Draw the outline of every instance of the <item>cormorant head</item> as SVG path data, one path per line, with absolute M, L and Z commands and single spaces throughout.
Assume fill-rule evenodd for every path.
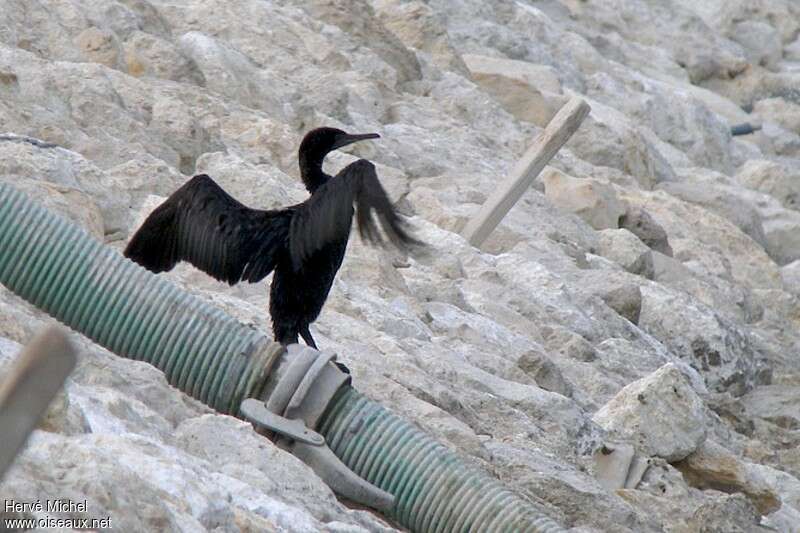
M 339 129 L 328 127 L 322 127 L 309 131 L 303 139 L 299 148 L 299 161 L 302 178 L 308 190 L 312 193 L 329 178 L 322 171 L 322 161 L 329 152 L 358 141 L 381 137 L 377 133 L 359 134 L 350 134 Z
M 361 140 L 371 139 L 380 137 L 377 133 L 361 134 L 349 134 L 339 129 L 327 127 L 322 127 L 309 131 L 303 139 L 300 145 L 299 151 L 301 156 L 305 154 L 312 155 L 320 155 L 324 158 L 325 155 L 331 151 Z

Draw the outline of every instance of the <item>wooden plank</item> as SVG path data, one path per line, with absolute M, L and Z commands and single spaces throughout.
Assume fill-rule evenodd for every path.
M 33 339 L 24 349 L 0 382 L 0 480 L 24 445 L 29 435 L 37 425 L 53 398 L 62 386 L 64 381 L 76 364 L 76 356 L 67 339 L 66 335 L 55 327 L 50 327 Z
M 590 106 L 580 97 L 574 97 L 563 106 L 516 164 L 505 183 L 496 189 L 481 208 L 479 212 L 465 227 L 461 234 L 474 246 L 479 248 L 516 203 L 548 163 L 579 127 L 591 110 Z

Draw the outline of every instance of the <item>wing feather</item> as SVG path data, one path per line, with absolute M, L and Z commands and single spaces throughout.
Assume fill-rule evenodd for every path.
M 282 210 L 268 211 L 249 209 L 229 195 L 205 174 L 194 177 L 151 213 L 131 239 L 124 252 L 125 256 L 154 272 L 170 271 L 178 261 L 187 261 L 218 280 L 234 284 L 242 280 L 253 282 L 261 280 L 273 270 L 280 255 L 286 252 L 291 213 Z
M 363 159 L 350 164 L 322 186 L 305 202 L 296 207 L 289 233 L 289 248 L 294 268 L 298 269 L 306 259 L 329 243 L 347 240 L 350 231 L 355 207 L 359 233 L 366 242 L 379 246 L 384 243 L 372 214 L 376 215 L 389 240 L 401 249 L 420 243 L 407 231 L 405 222 L 398 216 L 378 179 L 374 164 Z

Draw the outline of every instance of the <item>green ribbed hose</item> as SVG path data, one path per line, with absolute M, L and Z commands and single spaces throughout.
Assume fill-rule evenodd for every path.
M 9 185 L 0 183 L 0 282 L 16 294 L 119 356 L 148 362 L 164 372 L 170 384 L 223 413 L 238 415 L 242 400 L 259 395 L 278 351 L 263 333 L 236 320 L 123 257 L 70 222 L 45 210 Z M 484 472 L 464 465 L 457 456 L 417 429 L 348 386 L 341 389 L 321 419 L 320 429 L 332 451 L 356 474 L 397 497 L 391 517 L 414 532 L 561 532 L 561 527 Z
M 41 207 L 7 184 L 0 184 L 0 282 L 21 297 L 119 356 L 148 362 L 164 372 L 169 383 L 223 413 L 238 415 L 241 401 L 257 393 L 255 389 L 263 384 L 271 361 L 267 352 L 270 341 L 262 332 L 240 323 L 219 309 L 206 303 L 125 258 L 116 251 L 94 239 L 81 228 Z
M 389 516 L 414 532 L 558 533 L 564 530 L 559 525 L 483 471 L 466 465 L 453 453 L 414 426 L 349 387 L 344 387 L 323 416 L 319 430 L 334 453 L 356 474 L 380 488 L 394 495 L 397 500 Z

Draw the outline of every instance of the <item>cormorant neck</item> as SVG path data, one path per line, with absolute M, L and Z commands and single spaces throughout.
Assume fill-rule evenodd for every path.
M 307 190 L 312 194 L 332 177 L 323 172 L 322 165 L 325 155 L 302 153 L 299 154 L 299 162 L 301 178 Z

